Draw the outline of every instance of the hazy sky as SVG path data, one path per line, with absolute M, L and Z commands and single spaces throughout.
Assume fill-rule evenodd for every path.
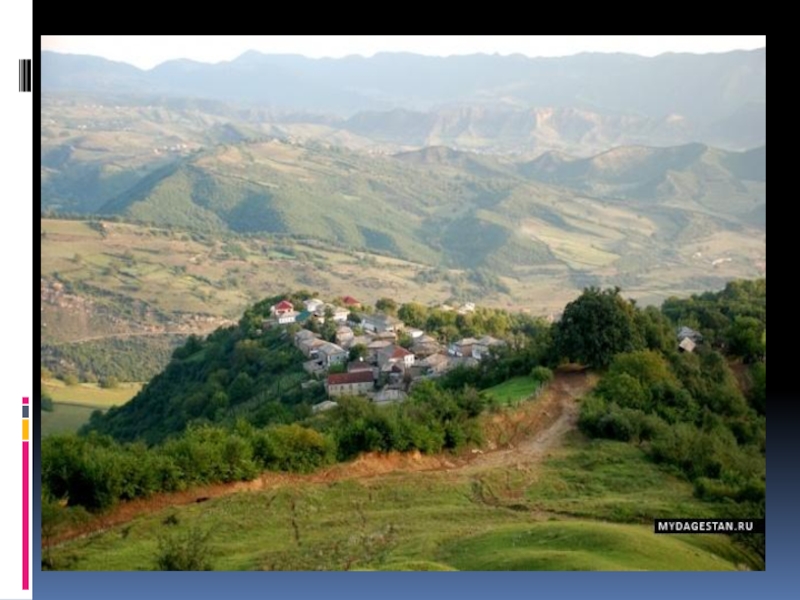
M 666 52 L 683 52 L 702 53 L 766 47 L 766 36 L 42 36 L 42 49 L 70 53 L 95 55 L 132 64 L 147 69 L 169 59 L 186 58 L 204 62 L 215 62 L 232 60 L 247 50 L 256 50 L 266 53 L 291 53 L 314 57 L 340 57 L 355 54 L 369 56 L 382 51 L 402 51 L 441 56 L 476 53 L 523 54 L 529 56 L 562 56 L 585 52 L 623 52 L 652 56 Z

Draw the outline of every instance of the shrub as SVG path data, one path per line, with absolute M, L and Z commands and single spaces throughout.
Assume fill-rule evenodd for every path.
M 119 382 L 117 378 L 113 376 L 108 376 L 100 379 L 99 384 L 101 388 L 108 389 L 113 389 L 119 387 Z
M 535 366 L 531 371 L 529 375 L 541 385 L 548 383 L 553 379 L 553 374 L 552 370 L 544 366 Z
M 212 551 L 209 543 L 210 532 L 203 533 L 199 529 L 193 528 L 187 532 L 174 534 L 160 538 L 158 542 L 158 550 L 155 560 L 156 570 L 169 571 L 208 571 L 213 570 L 211 559 Z
M 310 472 L 321 466 L 333 463 L 336 455 L 336 446 L 332 439 L 321 433 L 295 424 L 274 426 L 269 428 L 254 439 L 254 452 L 256 460 L 267 469 L 298 472 Z

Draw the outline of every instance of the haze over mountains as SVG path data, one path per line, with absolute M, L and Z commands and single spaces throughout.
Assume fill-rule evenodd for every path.
M 208 64 L 185 60 L 168 61 L 148 71 L 95 57 L 42 52 L 42 90 L 46 93 L 59 91 L 201 98 L 233 103 L 242 108 L 269 110 L 275 120 L 325 122 L 339 129 L 380 141 L 416 146 L 441 144 L 469 148 L 524 152 L 560 147 L 594 152 L 616 145 L 635 143 L 666 145 L 699 142 L 731 149 L 745 149 L 765 143 L 766 49 L 702 55 L 666 54 L 651 58 L 622 54 L 583 54 L 560 58 L 484 55 L 433 57 L 402 53 L 378 54 L 371 58 L 314 59 L 293 55 L 266 55 L 251 51 L 232 61 Z

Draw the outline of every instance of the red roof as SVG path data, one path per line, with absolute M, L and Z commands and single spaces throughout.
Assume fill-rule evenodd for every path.
M 345 296 L 343 299 L 343 303 L 347 305 L 361 305 L 359 304 L 361 303 L 351 296 Z
M 287 300 L 284 300 L 279 303 L 273 307 L 273 308 L 277 310 L 288 309 L 292 309 L 294 308 L 292 303 Z
M 371 370 L 369 371 L 358 371 L 346 373 L 340 373 L 328 375 L 327 380 L 328 385 L 354 384 L 357 383 L 373 383 L 373 375 Z
M 397 346 L 391 356 L 391 358 L 395 359 L 399 359 L 412 354 L 411 352 L 400 346 Z

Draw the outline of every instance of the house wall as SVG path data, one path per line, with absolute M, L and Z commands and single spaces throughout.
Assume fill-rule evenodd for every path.
M 334 397 L 344 395 L 354 395 L 365 394 L 373 389 L 374 386 L 372 382 L 364 382 L 360 383 L 353 383 L 329 385 L 328 388 L 328 395 Z
M 324 355 L 326 364 L 329 365 L 341 363 L 346 361 L 349 356 L 347 352 L 336 352 L 338 353 L 326 354 Z

